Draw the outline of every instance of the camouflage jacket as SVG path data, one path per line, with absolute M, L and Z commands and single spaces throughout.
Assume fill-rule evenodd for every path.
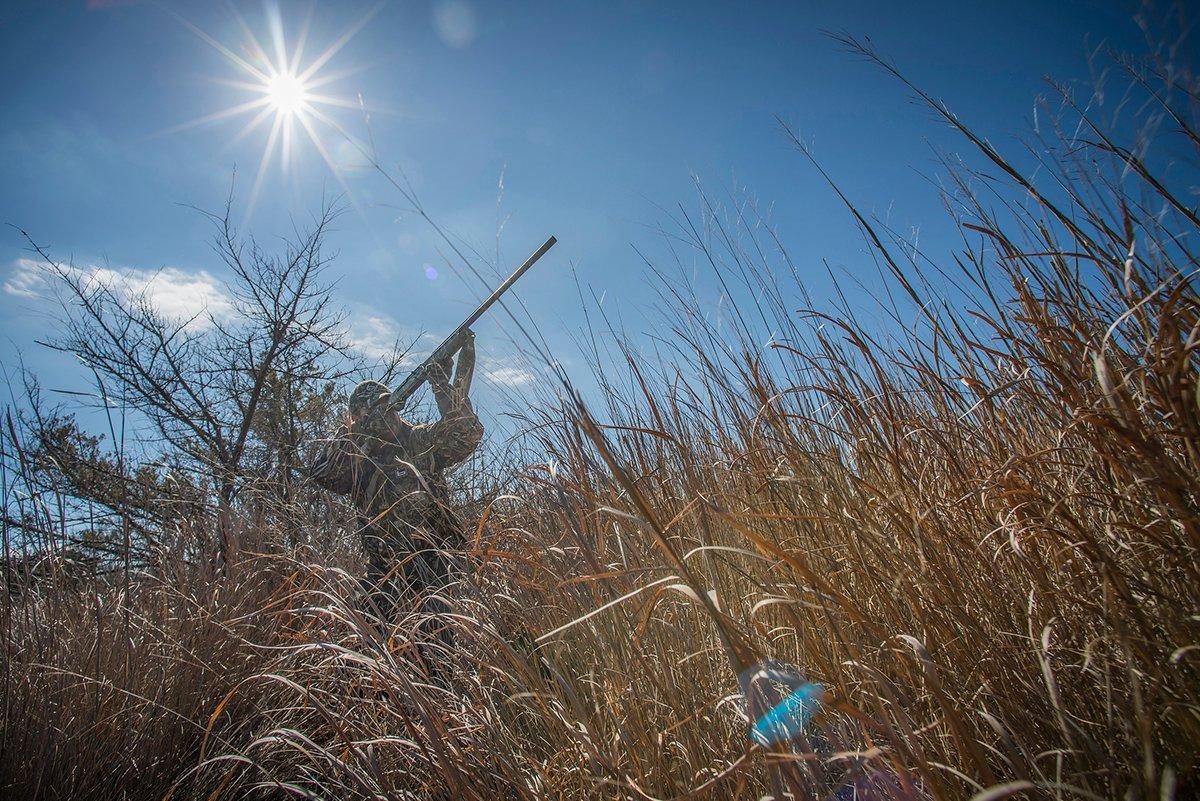
M 367 526 L 383 523 L 401 524 L 405 527 L 441 529 L 449 516 L 447 487 L 444 474 L 446 470 L 466 460 L 482 440 L 483 428 L 467 400 L 456 409 L 451 409 L 438 420 L 427 424 L 412 424 L 394 411 L 384 410 L 340 428 L 322 447 L 310 472 L 312 478 L 328 490 L 350 496 Z

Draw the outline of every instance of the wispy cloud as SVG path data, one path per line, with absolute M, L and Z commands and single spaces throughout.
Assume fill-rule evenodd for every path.
M 21 257 L 14 262 L 14 268 L 10 276 L 3 285 L 4 292 L 8 294 L 26 298 L 39 298 L 47 282 L 43 263 Z
M 222 282 L 205 270 L 190 271 L 173 267 L 151 270 L 93 265 L 76 265 L 66 269 L 86 286 L 92 283 L 106 287 L 123 300 L 142 299 L 166 319 L 189 322 L 190 330 L 201 331 L 211 326 L 213 322 L 231 319 L 235 313 L 234 300 Z M 398 350 L 406 353 L 400 366 L 413 367 L 426 357 L 441 339 L 432 333 L 422 333 L 402 325 L 389 315 L 367 306 L 352 306 L 344 328 L 350 346 L 369 359 L 387 359 Z M 54 269 L 45 261 L 21 257 L 13 262 L 11 271 L 2 284 L 3 293 L 22 298 L 43 299 L 50 295 L 55 279 Z M 510 388 L 523 387 L 537 380 L 536 372 L 503 358 L 489 360 L 480 366 L 483 377 L 490 383 Z
M 92 283 L 106 287 L 123 300 L 142 299 L 165 318 L 178 321 L 191 320 L 190 326 L 199 330 L 210 326 L 213 320 L 227 319 L 234 314 L 233 299 L 223 284 L 206 270 L 190 271 L 173 267 L 151 270 L 127 267 L 118 268 L 95 265 L 66 267 L 75 278 L 81 279 L 85 286 Z M 47 262 L 21 257 L 13 263 L 13 269 L 3 285 L 4 292 L 18 297 L 33 298 L 44 297 L 52 284 L 55 272 Z
M 350 317 L 347 324 L 349 340 L 352 347 L 369 358 L 383 358 L 389 355 L 398 345 L 402 346 L 400 327 L 393 320 L 380 314 L 355 314 Z
M 407 351 L 401 366 L 412 366 L 425 357 L 436 343 L 436 337 L 428 333 L 419 333 L 401 325 L 391 317 L 368 307 L 360 307 L 352 310 L 346 324 L 348 338 L 350 346 L 369 359 L 381 359 L 389 357 L 398 349 L 402 352 Z
M 504 366 L 485 370 L 484 375 L 486 379 L 494 383 L 509 387 L 519 387 L 531 383 L 536 379 L 536 375 L 531 371 L 520 367 Z

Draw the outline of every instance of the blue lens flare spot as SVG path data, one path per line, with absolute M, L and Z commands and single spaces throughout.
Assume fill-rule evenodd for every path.
M 751 728 L 749 735 L 752 740 L 764 747 L 788 741 L 800 735 L 814 716 L 819 712 L 824 692 L 822 684 L 806 683 L 796 689 L 773 708 L 761 717 Z
M 424 264 L 424 274 L 428 280 L 433 281 L 438 278 L 439 274 L 436 268 L 429 264 Z

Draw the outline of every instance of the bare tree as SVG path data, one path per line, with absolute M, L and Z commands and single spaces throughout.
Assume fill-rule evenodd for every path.
M 274 477 L 287 486 L 307 427 L 301 417 L 312 410 L 312 396 L 325 399 L 320 409 L 327 414 L 334 406 L 336 380 L 362 367 L 362 360 L 349 349 L 343 327 L 343 313 L 333 305 L 325 272 L 330 260 L 322 245 L 338 210 L 326 204 L 306 230 L 297 229 L 276 254 L 266 251 L 253 237 L 242 237 L 231 222 L 231 200 L 220 214 L 202 212 L 214 223 L 213 250 L 233 277 L 228 286 L 232 307 L 218 314 L 209 309 L 183 321 L 163 314 L 146 291 L 133 292 L 95 272 L 56 261 L 40 246 L 29 240 L 57 282 L 62 308 L 59 337 L 45 344 L 73 355 L 94 374 L 105 405 L 117 405 L 143 418 L 161 453 L 169 454 L 177 469 L 189 472 L 192 486 L 206 489 L 216 510 L 216 564 L 223 568 L 238 549 L 231 514 L 239 495 L 253 481 Z

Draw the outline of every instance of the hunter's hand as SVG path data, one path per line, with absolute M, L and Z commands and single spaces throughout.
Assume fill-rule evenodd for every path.
M 454 390 L 460 399 L 465 400 L 469 392 L 476 360 L 475 343 L 475 334 L 469 329 L 463 333 L 462 345 L 459 352 L 454 381 Z
M 461 344 L 459 350 L 461 363 L 462 356 L 468 356 L 473 359 L 475 354 L 475 335 L 472 330 L 468 329 L 462 333 L 460 340 Z

